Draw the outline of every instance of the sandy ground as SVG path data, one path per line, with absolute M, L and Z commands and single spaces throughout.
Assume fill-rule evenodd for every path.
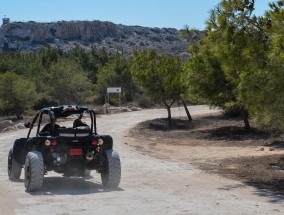
M 196 168 L 187 157 L 192 157 L 200 152 L 185 147 L 180 150 L 180 159 L 176 156 L 168 156 L 173 149 L 169 145 L 159 148 L 155 153 L 149 148 L 142 150 L 136 150 L 145 144 L 141 138 L 137 140 L 129 135 L 128 130 L 133 127 L 139 122 L 155 118 L 166 117 L 166 110 L 145 110 L 138 112 L 132 112 L 102 116 L 98 118 L 98 133 L 112 135 L 114 139 L 114 149 L 120 154 L 122 166 L 122 177 L 119 189 L 112 191 L 104 190 L 101 184 L 100 176 L 93 171 L 90 178 L 65 178 L 55 173 L 50 173 L 45 177 L 42 191 L 34 193 L 26 193 L 23 181 L 17 182 L 9 181 L 7 175 L 7 159 L 8 151 L 15 139 L 26 135 L 27 129 L 0 134 L 0 142 L 1 146 L 0 157 L 0 214 L 107 214 L 189 214 L 193 215 L 208 214 L 224 215 L 253 214 L 284 214 L 284 198 L 243 184 L 237 181 L 226 179 L 220 176 L 208 174 Z M 189 108 L 193 115 L 212 112 L 205 106 L 194 106 Z M 202 160 L 205 154 L 210 154 L 213 163 L 217 153 L 221 148 L 213 152 L 200 154 L 195 158 Z M 185 115 L 182 109 L 176 109 L 172 111 L 175 118 Z M 238 152 L 231 150 L 227 152 L 237 156 Z

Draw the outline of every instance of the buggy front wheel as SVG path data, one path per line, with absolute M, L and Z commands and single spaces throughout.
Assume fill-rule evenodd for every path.
M 15 160 L 13 154 L 13 149 L 12 147 L 9 151 L 8 158 L 8 176 L 10 180 L 12 180 L 19 179 L 21 174 L 22 169 L 22 165 Z

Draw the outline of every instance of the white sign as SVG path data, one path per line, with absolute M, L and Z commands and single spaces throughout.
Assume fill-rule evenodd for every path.
M 107 93 L 121 93 L 121 87 L 110 87 L 108 88 L 107 89 Z

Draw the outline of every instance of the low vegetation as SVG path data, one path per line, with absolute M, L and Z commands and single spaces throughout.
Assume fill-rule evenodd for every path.
M 131 57 L 124 57 L 121 52 L 109 53 L 102 49 L 97 49 L 94 45 L 89 51 L 78 46 L 66 53 L 59 49 L 50 47 L 37 52 L 0 53 L 0 115 L 15 114 L 19 119 L 24 111 L 50 105 L 67 103 L 80 104 L 101 104 L 107 102 L 118 104 L 118 98 L 111 96 L 111 101 L 107 101 L 106 87 L 122 87 L 121 100 L 125 103 L 136 101 L 148 103 L 161 103 L 167 108 L 169 126 L 171 126 L 171 106 L 176 102 L 182 103 L 185 108 L 187 104 L 206 104 L 223 109 L 227 113 L 231 115 L 242 116 L 246 130 L 251 128 L 249 118 L 257 121 L 258 125 L 273 133 L 281 133 L 284 129 L 284 86 L 283 62 L 284 1 L 277 1 L 270 4 L 270 8 L 262 17 L 257 17 L 253 14 L 255 0 L 224 0 L 210 11 L 206 29 L 202 34 L 198 34 L 196 30 L 190 30 L 187 25 L 181 32 L 181 36 L 187 39 L 193 38 L 190 49 L 190 58 L 181 58 L 151 50 L 140 51 L 134 50 Z M 189 121 L 191 120 L 190 113 L 186 109 Z M 201 37 L 198 41 L 197 37 Z

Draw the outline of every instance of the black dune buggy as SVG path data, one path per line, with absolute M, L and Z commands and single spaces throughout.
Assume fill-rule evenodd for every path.
M 8 157 L 8 175 L 10 180 L 15 180 L 20 178 L 23 165 L 25 174 L 25 186 L 27 191 L 37 191 L 42 188 L 44 176 L 49 171 L 53 171 L 61 173 L 65 176 L 86 176 L 90 175 L 91 170 L 96 170 L 101 176 L 103 186 L 107 188 L 114 188 L 118 187 L 121 177 L 121 168 L 120 159 L 118 153 L 113 150 L 113 141 L 111 136 L 107 135 L 98 135 L 96 127 L 96 115 L 93 110 L 85 107 L 68 105 L 70 106 L 63 106 L 44 108 L 38 112 L 31 123 L 25 124 L 29 129 L 27 137 L 18 139 L 14 142 L 13 148 L 10 149 Z M 68 127 L 71 119 L 73 122 L 73 127 Z M 82 122 L 82 119 L 87 120 L 88 123 Z

